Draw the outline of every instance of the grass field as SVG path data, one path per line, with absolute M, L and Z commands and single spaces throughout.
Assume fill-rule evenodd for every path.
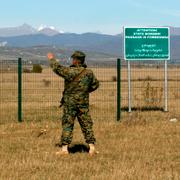
M 180 95 L 179 70 L 169 69 L 169 112 L 165 113 L 161 111 L 134 111 L 130 113 L 123 111 L 121 122 L 116 122 L 116 82 L 112 82 L 112 77 L 116 75 L 116 68 L 93 69 L 101 83 L 101 88 L 91 95 L 91 113 L 94 120 L 94 129 L 97 141 L 97 149 L 101 153 L 91 158 L 86 152 L 80 152 L 85 145 L 84 140 L 80 128 L 77 121 L 75 125 L 73 142 L 70 147 L 71 154 L 66 157 L 61 157 L 54 155 L 58 148 L 54 145 L 59 142 L 59 137 L 61 133 L 60 118 L 62 114 L 62 110 L 57 107 L 61 92 L 63 88 L 63 81 L 56 76 L 52 74 L 50 69 L 45 69 L 42 74 L 23 74 L 23 123 L 17 123 L 17 74 L 13 73 L 0 73 L 0 92 L 1 99 L 0 104 L 0 160 L 0 179 L 38 179 L 62 180 L 77 179 L 83 180 L 94 179 L 105 180 L 113 179 L 118 180 L 129 179 L 176 180 L 180 179 L 180 111 L 179 105 Z M 163 86 L 163 70 L 151 69 L 146 74 L 144 69 L 133 69 L 132 76 L 133 95 L 134 99 L 133 105 L 136 107 L 142 107 L 150 105 L 147 99 L 155 97 L 159 101 L 154 101 L 152 105 L 163 107 L 163 97 L 160 90 Z M 124 68 L 122 71 L 122 106 L 127 107 L 127 72 Z M 170 118 L 177 118 L 178 122 L 170 122 Z M 149 81 L 147 76 L 151 76 L 150 86 L 147 85 Z M 50 81 L 49 86 L 46 82 Z M 158 80 L 152 81 L 158 78 Z
M 0 169 L 1 167 L 0 179 L 84 179 L 82 180 L 91 179 L 156 179 L 160 180 L 171 179 L 180 179 L 180 173 L 180 123 L 169 122 L 167 117 L 162 118 L 162 116 L 153 119 L 150 117 L 145 118 L 139 113 L 134 113 L 128 118 L 124 118 L 122 123 L 113 122 L 112 120 L 96 121 L 95 120 L 94 129 L 97 140 L 97 148 L 101 153 L 91 158 L 87 153 L 73 153 L 66 157 L 60 157 L 55 155 L 55 153 L 58 149 L 55 145 L 59 139 L 59 134 L 61 133 L 59 121 L 48 120 L 40 122 L 26 122 L 21 124 L 15 123 L 8 123 L 0 126 Z M 76 122 L 74 134 L 74 139 L 71 147 L 80 144 L 84 144 L 83 138 L 78 123 Z M 46 133 L 39 135 L 43 129 L 46 129 Z

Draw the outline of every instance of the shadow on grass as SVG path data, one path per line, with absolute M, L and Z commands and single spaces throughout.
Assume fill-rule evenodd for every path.
M 88 145 L 82 144 L 73 144 L 69 146 L 68 149 L 68 150 L 70 154 L 81 153 L 88 153 L 89 152 L 89 148 Z M 59 144 L 55 144 L 56 147 L 61 147 L 61 145 Z
M 132 107 L 131 110 L 134 111 L 160 111 L 164 112 L 164 109 L 162 107 L 158 107 L 154 106 L 155 107 Z M 127 111 L 128 113 L 129 108 L 127 107 L 122 107 L 121 110 L 123 111 Z

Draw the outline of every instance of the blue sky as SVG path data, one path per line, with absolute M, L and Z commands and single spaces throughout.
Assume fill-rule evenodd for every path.
M 121 32 L 123 26 L 164 26 L 164 25 L 180 27 L 180 0 L 112 0 L 0 0 L 0 27 L 9 27 L 18 26 L 24 23 L 29 24 L 36 28 L 43 24 L 43 25 L 54 26 L 58 29 L 67 32 L 83 33 L 84 32 L 100 32 L 108 34 L 117 34 Z

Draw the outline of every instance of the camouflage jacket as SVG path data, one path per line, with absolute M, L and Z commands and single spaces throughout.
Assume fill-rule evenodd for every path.
M 55 73 L 63 78 L 64 78 L 64 86 L 63 97 L 61 101 L 62 104 L 67 104 L 71 103 L 76 104 L 89 104 L 89 93 L 90 93 L 96 90 L 99 86 L 99 82 L 96 78 L 92 71 L 93 70 L 87 69 L 81 65 L 79 66 L 66 67 L 61 65 L 54 59 L 53 58 L 50 62 L 50 65 L 53 70 Z M 83 70 L 83 74 L 82 72 Z

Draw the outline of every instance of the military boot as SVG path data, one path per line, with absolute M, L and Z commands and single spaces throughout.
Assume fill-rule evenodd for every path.
M 56 155 L 68 155 L 69 154 L 68 149 L 68 145 L 62 145 L 62 146 L 60 150 L 56 152 Z
M 90 147 L 89 152 L 90 155 L 99 154 L 99 152 L 95 150 L 95 145 L 93 144 L 89 144 L 89 149 Z

